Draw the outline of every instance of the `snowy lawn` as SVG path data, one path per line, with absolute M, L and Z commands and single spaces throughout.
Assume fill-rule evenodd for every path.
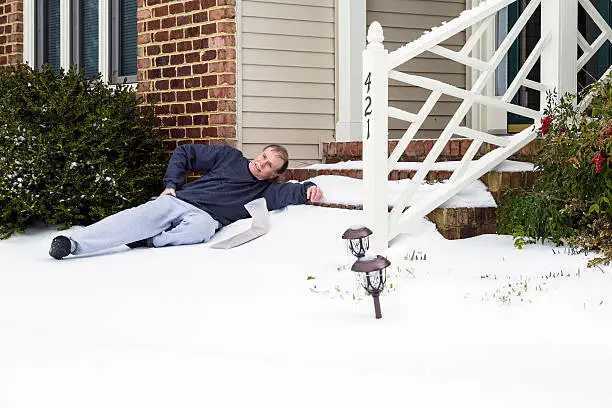
M 383 319 L 374 320 L 372 300 L 355 287 L 341 232 L 360 221 L 361 212 L 300 205 L 271 215 L 271 233 L 245 245 L 228 251 L 209 249 L 210 244 L 160 249 L 117 249 L 101 255 L 55 261 L 46 254 L 55 229 L 35 229 L 0 242 L 0 408 L 273 407 L 612 407 L 612 269 L 587 269 L 585 255 L 554 254 L 551 246 L 530 246 L 518 251 L 509 236 L 484 236 L 458 241 L 445 241 L 426 220 L 398 238 L 388 253 L 391 290 L 381 298 Z M 219 241 L 249 226 L 245 219 L 221 231 L 211 242 Z

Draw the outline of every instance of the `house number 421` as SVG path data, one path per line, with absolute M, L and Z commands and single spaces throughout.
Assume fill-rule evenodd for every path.
M 369 117 L 372 113 L 372 99 L 370 95 L 369 95 L 371 87 L 371 72 L 369 72 L 364 83 L 365 86 L 367 86 L 365 101 L 364 119 L 367 127 L 367 133 L 366 140 L 370 138 L 370 119 Z

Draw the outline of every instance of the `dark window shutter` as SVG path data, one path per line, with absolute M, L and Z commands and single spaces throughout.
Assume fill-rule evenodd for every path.
M 99 4 L 98 0 L 81 0 L 79 9 L 80 11 L 80 34 L 79 55 L 80 57 L 79 66 L 84 72 L 87 77 L 92 77 L 99 73 L 99 34 L 98 30 L 99 18 Z
M 47 0 L 44 4 L 44 42 L 43 46 L 44 52 L 43 62 L 49 65 L 59 71 L 60 67 L 60 0 Z
M 137 67 L 137 7 L 135 0 L 122 0 L 120 8 L 120 25 L 119 46 L 120 50 L 119 63 L 119 76 L 125 76 L 136 75 Z

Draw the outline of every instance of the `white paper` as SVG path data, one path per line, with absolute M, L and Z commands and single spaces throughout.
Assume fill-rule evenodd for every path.
M 251 227 L 247 230 L 225 240 L 218 242 L 211 246 L 211 248 L 218 249 L 229 249 L 253 240 L 265 234 L 269 231 L 270 226 L 266 200 L 262 197 L 245 204 L 245 207 L 251 216 L 252 218 L 252 222 Z

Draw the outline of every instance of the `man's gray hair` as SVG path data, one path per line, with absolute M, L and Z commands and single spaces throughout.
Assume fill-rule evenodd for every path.
M 281 168 L 276 171 L 276 174 L 281 174 L 285 172 L 288 166 L 289 158 L 288 152 L 286 148 L 280 145 L 275 144 L 271 144 L 264 147 L 263 151 L 267 150 L 265 149 L 270 149 L 274 152 L 278 154 L 279 156 L 284 162 L 283 166 L 281 166 Z

